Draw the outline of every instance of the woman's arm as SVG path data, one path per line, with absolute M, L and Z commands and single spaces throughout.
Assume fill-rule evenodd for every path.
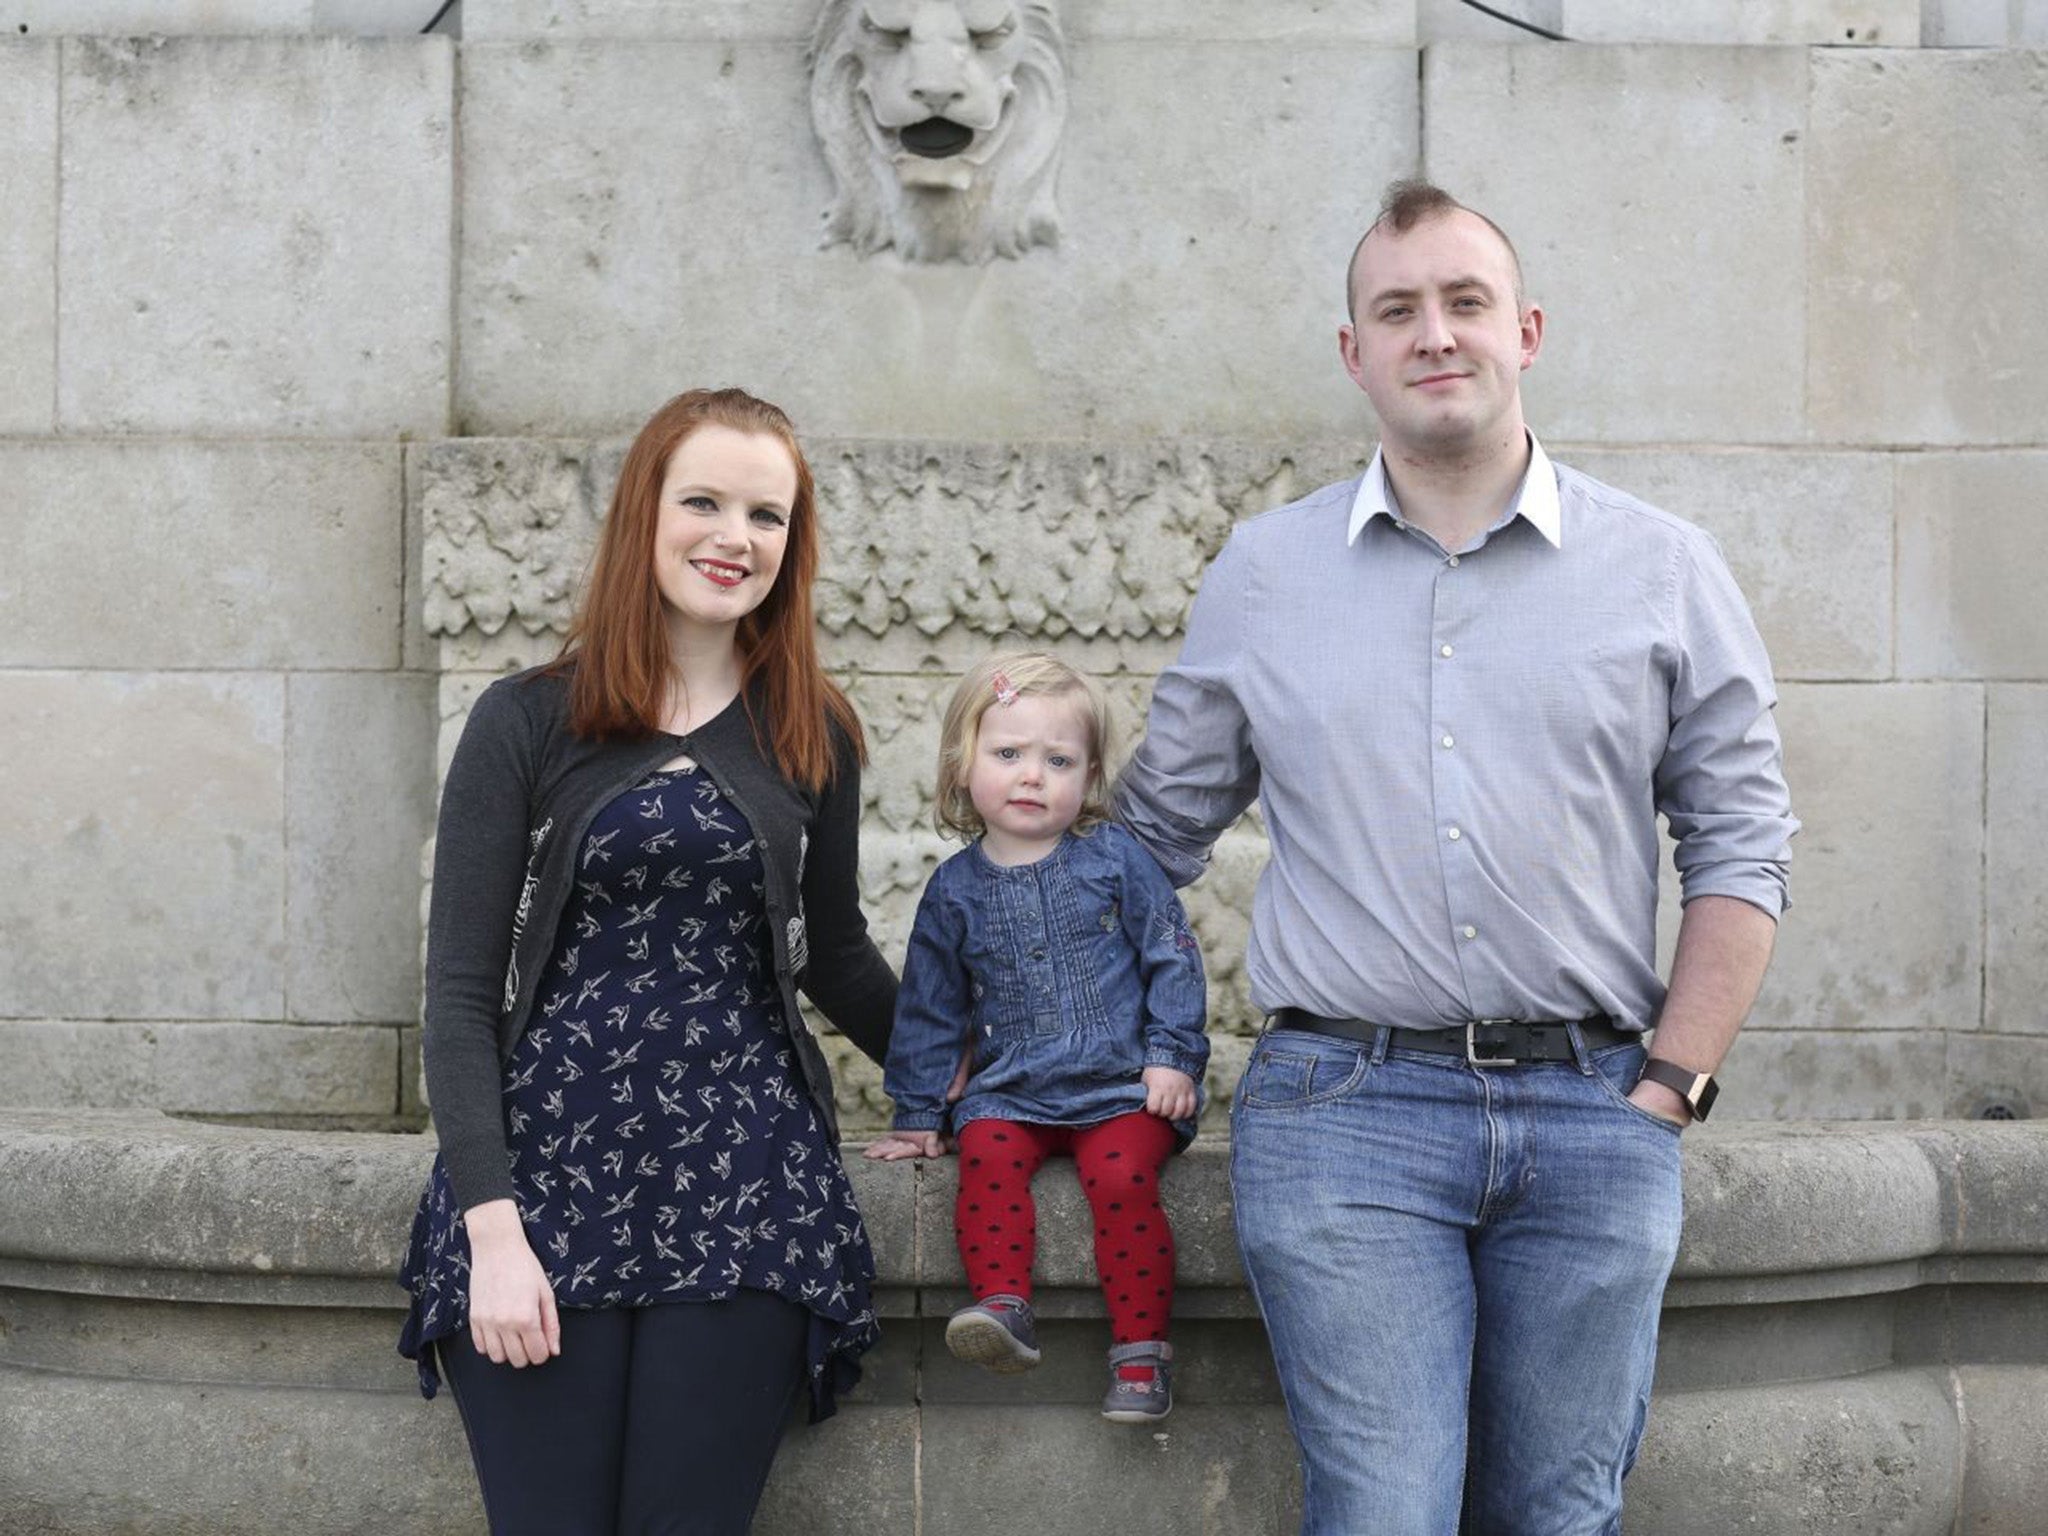
M 859 880 L 860 769 L 850 744 L 843 741 L 839 772 L 819 797 L 801 882 L 809 953 L 799 985 L 826 1017 L 870 1059 L 882 1063 L 888 1053 L 897 989 L 896 977 L 871 939 L 860 901 Z

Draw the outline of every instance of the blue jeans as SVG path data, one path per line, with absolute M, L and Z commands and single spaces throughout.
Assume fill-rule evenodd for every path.
M 1246 1272 L 1266 1323 L 1304 1469 L 1304 1536 L 1609 1536 L 1620 1531 L 1621 1482 L 1634 1458 L 1648 1405 L 1661 1294 L 1676 1254 L 1681 1222 L 1679 1129 L 1625 1101 L 1644 1057 L 1636 1044 L 1578 1051 L 1575 1062 L 1475 1069 L 1462 1058 L 1394 1048 L 1276 1029 L 1257 1043 L 1233 1108 L 1232 1189 Z

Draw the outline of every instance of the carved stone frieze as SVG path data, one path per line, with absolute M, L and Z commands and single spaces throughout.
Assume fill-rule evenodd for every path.
M 863 256 L 892 247 L 907 261 L 984 263 L 1057 242 L 1061 230 L 1054 192 L 1067 104 L 1065 42 L 1051 0 L 824 0 L 812 39 L 811 119 L 837 190 L 825 217 L 824 245 L 847 243 Z
M 471 628 L 493 637 L 511 623 L 528 635 L 565 632 L 577 584 L 593 544 L 601 503 L 591 494 L 590 451 L 582 446 L 522 440 L 455 440 L 418 448 L 413 483 L 425 534 L 422 582 L 426 629 L 431 636 L 451 637 Z

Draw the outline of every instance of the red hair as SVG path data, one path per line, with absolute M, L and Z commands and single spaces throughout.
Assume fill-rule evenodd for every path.
M 866 761 L 862 730 L 848 699 L 823 671 L 816 644 L 812 589 L 821 556 L 814 480 L 789 418 L 779 408 L 738 389 L 689 391 L 670 400 L 644 425 L 625 458 L 593 559 L 588 588 L 554 667 L 570 671 L 571 727 L 580 735 L 598 739 L 643 737 L 660 730 L 673 668 L 669 634 L 653 565 L 660 492 L 669 460 L 686 439 L 707 423 L 774 438 L 789 452 L 798 481 L 781 569 L 765 600 L 739 622 L 735 639 L 742 667 L 742 700 L 761 746 L 786 778 L 816 792 L 837 772 L 832 726 L 844 733 L 857 760 Z

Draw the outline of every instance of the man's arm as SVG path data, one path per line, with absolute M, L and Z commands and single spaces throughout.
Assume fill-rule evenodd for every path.
M 1687 905 L 1682 918 L 1670 985 L 1655 1033 L 1652 1054 L 1690 1071 L 1715 1073 L 1756 1000 L 1775 942 L 1776 918 L 1738 897 L 1703 895 Z M 1693 1118 L 1687 1102 L 1675 1089 L 1644 1079 L 1628 1095 L 1639 1106 L 1683 1124 Z
M 1157 680 L 1142 742 L 1117 781 L 1113 812 L 1153 857 L 1176 888 L 1190 884 L 1203 872 L 1212 844 L 1258 796 L 1259 766 L 1251 744 L 1249 722 L 1232 686 L 1240 651 L 1246 604 L 1242 549 L 1234 538 L 1208 569 L 1190 612 L 1181 654 Z

